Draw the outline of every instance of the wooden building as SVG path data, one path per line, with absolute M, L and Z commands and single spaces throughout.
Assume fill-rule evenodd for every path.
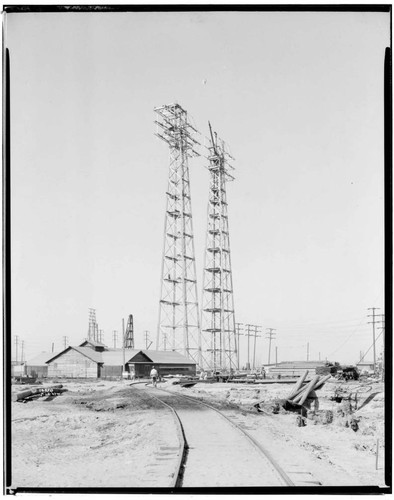
M 102 354 L 89 347 L 75 347 L 69 346 L 66 349 L 47 361 L 48 369 L 48 377 L 86 378 L 95 378 L 100 377 L 100 371 L 102 363 L 101 355 Z
M 48 365 L 45 363 L 59 353 L 55 352 L 43 352 L 32 358 L 26 361 L 26 367 L 27 375 L 30 377 L 46 378 L 48 375 Z
M 136 378 L 148 378 L 152 367 L 155 366 L 161 376 L 172 374 L 196 375 L 196 363 L 177 352 L 169 351 L 164 351 L 128 349 L 111 349 L 98 342 L 85 340 L 78 346 L 71 346 L 51 357 L 46 361 L 48 377 L 85 378 L 92 378 L 115 379 L 122 377 L 123 368 Z

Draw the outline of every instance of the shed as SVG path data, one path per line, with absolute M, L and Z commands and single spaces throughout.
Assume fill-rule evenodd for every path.
M 373 361 L 366 361 L 362 360 L 364 361 L 359 361 L 356 365 L 359 371 L 362 372 L 374 372 L 374 368 L 375 369 Z
M 131 358 L 132 358 L 140 352 L 134 349 L 124 349 L 124 359 L 123 356 L 123 349 L 108 349 L 102 353 L 103 365 L 101 371 L 100 377 L 105 379 L 108 378 L 117 378 L 122 376 L 123 366 L 124 361 L 126 365 L 126 371 L 130 371 L 128 364 Z
M 27 371 L 27 375 L 31 377 L 45 378 L 48 374 L 48 366 L 46 363 L 47 361 L 55 356 L 60 353 L 50 352 L 43 352 L 32 358 L 26 362 Z
M 48 367 L 48 377 L 90 378 L 96 378 L 100 377 L 100 370 L 102 363 L 102 353 L 96 351 L 90 347 L 74 347 L 70 346 L 61 352 L 47 361 Z
M 141 353 L 148 357 L 151 361 L 148 365 L 149 371 L 154 364 L 160 375 L 187 375 L 192 376 L 196 375 L 196 362 L 176 351 L 143 350 Z M 136 363 L 133 359 L 130 361 Z

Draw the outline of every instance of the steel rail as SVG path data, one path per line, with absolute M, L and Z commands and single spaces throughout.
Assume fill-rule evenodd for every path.
M 165 402 L 156 396 L 149 394 L 149 391 L 146 391 L 148 395 L 170 409 L 173 415 L 176 426 L 177 432 L 178 437 L 180 445 L 180 451 L 174 475 L 169 488 L 181 488 L 182 486 L 183 471 L 185 466 L 188 450 L 188 446 L 182 423 L 180 418 L 175 409 Z
M 221 417 L 228 421 L 231 425 L 247 437 L 251 442 L 265 458 L 269 461 L 276 471 L 280 476 L 287 486 L 295 486 L 294 482 L 290 478 L 282 468 L 272 456 L 269 451 L 265 449 L 262 445 L 245 430 L 239 425 L 234 422 L 222 412 L 216 408 L 206 403 L 192 397 L 172 392 L 162 388 L 156 388 L 159 390 L 167 393 L 173 395 L 189 400 L 207 407 L 213 410 L 218 413 Z M 179 417 L 174 409 L 169 405 L 158 398 L 158 397 L 150 395 L 172 409 L 177 416 L 180 423 L 184 438 L 186 439 L 184 435 L 183 428 Z

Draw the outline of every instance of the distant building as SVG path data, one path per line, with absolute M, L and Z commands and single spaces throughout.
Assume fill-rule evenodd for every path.
M 300 376 L 307 370 L 309 371 L 309 375 L 313 375 L 316 374 L 316 369 L 326 366 L 326 361 L 285 361 L 279 363 L 275 365 L 265 365 L 266 370 L 271 377 L 296 377 Z
M 51 352 L 43 352 L 32 358 L 26 361 L 26 372 L 29 377 L 33 377 L 44 378 L 48 376 L 48 366 L 45 362 L 50 359 L 58 353 Z
M 358 369 L 361 373 L 366 371 L 369 372 L 374 372 L 374 365 L 373 361 L 366 361 L 362 360 L 364 361 L 359 361 L 356 365 Z
M 47 370 L 47 376 L 51 378 L 56 377 L 79 378 L 95 378 L 110 379 L 122 377 L 124 363 L 126 371 L 134 374 L 136 378 L 147 378 L 154 364 L 160 375 L 178 374 L 191 375 L 196 375 L 196 363 L 177 352 L 169 351 L 164 351 L 129 349 L 110 349 L 100 342 L 85 340 L 78 346 L 70 346 L 46 360 Z

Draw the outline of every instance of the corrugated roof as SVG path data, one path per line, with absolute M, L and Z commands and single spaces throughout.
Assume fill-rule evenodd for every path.
M 141 350 L 142 354 L 143 353 L 151 359 L 153 363 L 160 363 L 167 364 L 171 363 L 180 364 L 191 364 L 195 365 L 196 362 L 175 351 L 169 351 L 147 350 Z
M 59 352 L 43 352 L 25 362 L 27 366 L 46 366 L 46 362 L 59 354 Z
M 121 366 L 123 363 L 123 349 L 110 349 L 100 353 L 103 359 L 104 365 L 115 366 Z M 125 349 L 125 361 L 126 363 L 137 354 L 141 351 L 140 350 L 130 349 Z

